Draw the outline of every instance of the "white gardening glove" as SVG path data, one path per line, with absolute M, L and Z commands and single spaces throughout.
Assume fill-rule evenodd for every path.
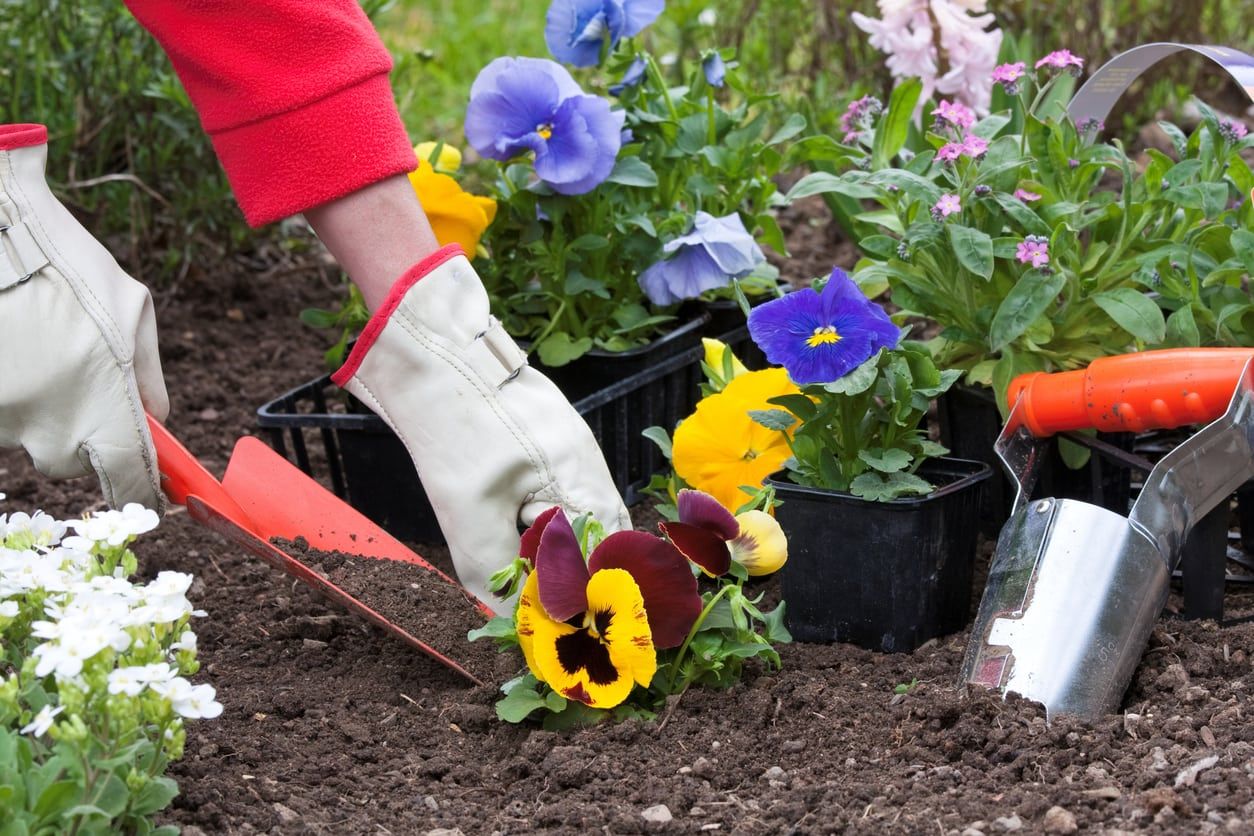
M 455 245 L 442 249 L 405 273 L 363 332 L 347 362 L 332 378 L 372 409 L 396 432 L 408 449 L 447 540 L 458 577 L 465 587 L 490 606 L 504 607 L 486 588 L 489 576 L 518 555 L 518 522 L 529 525 L 539 513 L 557 504 L 572 516 L 590 512 L 610 531 L 630 528 L 629 517 L 590 429 L 552 382 L 527 364 L 526 356 L 490 314 L 487 293 L 461 249 Z
M 136 501 L 153 509 L 162 508 L 154 451 L 144 415 L 145 408 L 160 420 L 168 414 L 168 399 L 161 372 L 153 307 L 149 291 L 122 271 L 110 254 L 68 213 L 45 184 L 46 132 L 41 126 L 0 124 L 0 447 L 24 447 L 40 471 L 55 479 L 95 473 L 110 506 Z

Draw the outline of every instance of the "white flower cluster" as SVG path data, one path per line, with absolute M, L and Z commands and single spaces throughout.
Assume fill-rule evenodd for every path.
M 871 44 L 887 54 L 887 64 L 894 78 L 919 77 L 924 83 L 921 102 L 926 102 L 935 92 L 955 98 L 983 115 L 988 113 L 992 92 L 992 75 L 1004 35 L 999 28 L 988 29 L 994 22 L 994 15 L 986 12 L 987 0 L 877 0 L 882 19 L 871 18 L 856 12 L 852 13 L 853 22 L 870 36 Z M 942 76 L 939 69 L 942 56 L 946 70 Z
M 137 697 L 147 690 L 168 701 L 175 714 L 185 718 L 213 718 L 223 712 L 211 684 L 193 685 L 179 673 L 193 668 L 197 637 L 186 625 L 189 617 L 205 615 L 186 598 L 194 577 L 184 573 L 163 570 L 148 584 L 135 584 L 125 576 L 134 568 L 134 557 L 125 547 L 133 538 L 158 526 L 158 514 L 135 503 L 120 510 L 99 512 L 83 519 L 61 522 L 41 513 L 0 515 L 0 642 L 7 645 L 23 635 L 28 640 L 36 678 L 52 676 L 59 686 L 68 684 L 83 692 L 106 687 L 108 694 Z M 44 707 L 22 730 L 40 736 L 50 727 L 61 708 Z M 11 623 L 21 628 L 21 636 L 7 635 Z M 96 660 L 92 674 L 89 678 L 84 670 Z

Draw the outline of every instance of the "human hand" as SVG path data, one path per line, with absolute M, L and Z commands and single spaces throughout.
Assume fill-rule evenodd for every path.
M 107 251 L 73 217 L 52 194 L 45 181 L 46 129 L 35 125 L 0 125 L 0 323 L 0 447 L 24 447 L 40 471 L 54 479 L 96 474 L 106 500 L 113 507 L 136 501 L 150 508 L 163 508 L 155 457 L 144 414 L 145 410 L 164 420 L 169 407 L 159 361 L 154 313 L 149 290 L 126 274 Z

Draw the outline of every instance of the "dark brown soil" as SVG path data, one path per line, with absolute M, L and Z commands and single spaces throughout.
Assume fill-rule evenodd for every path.
M 484 683 L 501 682 L 513 676 L 524 665 L 520 654 L 498 654 L 491 641 L 468 642 L 467 633 L 484 625 L 488 619 L 470 600 L 463 590 L 422 566 L 391 560 L 375 559 L 339 552 L 327 552 L 312 548 L 299 536 L 295 541 L 275 540 L 275 544 L 402 629 L 461 666 Z M 441 562 L 448 562 L 446 547 L 439 547 Z M 431 561 L 432 548 L 423 548 L 423 555 Z
M 882 655 L 847 646 L 786 645 L 780 674 L 752 673 L 731 691 L 690 691 L 671 708 L 665 724 L 635 721 L 559 735 L 495 720 L 496 688 L 468 686 L 464 679 L 317 598 L 312 592 L 193 524 L 177 511 L 137 544 L 144 573 L 173 569 L 196 573 L 192 599 L 210 614 L 197 624 L 204 666 L 198 680 L 213 683 L 227 711 L 217 720 L 190 723 L 186 757 L 171 769 L 183 791 L 165 817 L 190 833 L 421 833 L 445 828 L 473 834 L 521 832 L 826 833 L 998 833 L 1018 825 L 1024 833 L 1123 830 L 1157 833 L 1254 832 L 1254 594 L 1235 587 L 1227 597 L 1228 614 L 1242 623 L 1160 621 L 1121 714 L 1092 725 L 1063 720 L 1049 727 L 1035 705 L 954 689 L 966 634 L 953 635 L 907 655 Z M 235 437 L 252 431 L 255 406 L 320 371 L 323 338 L 296 323 L 299 308 L 332 300 L 322 279 L 290 275 L 268 279 L 227 278 L 159 300 L 165 368 L 174 405 L 170 427 L 220 473 Z M 93 481 L 54 483 L 35 474 L 21 453 L 0 453 L 0 489 L 8 493 L 5 509 L 41 507 L 63 516 L 101 505 Z M 516 657 L 496 669 L 498 680 L 517 669 Z

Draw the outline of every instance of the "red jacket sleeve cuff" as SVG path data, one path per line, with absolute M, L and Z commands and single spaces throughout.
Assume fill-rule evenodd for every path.
M 248 223 L 255 228 L 338 198 L 393 175 L 405 173 L 416 168 L 416 158 L 396 108 L 387 73 L 382 73 L 298 108 L 229 129 L 210 133 L 213 144 Z

